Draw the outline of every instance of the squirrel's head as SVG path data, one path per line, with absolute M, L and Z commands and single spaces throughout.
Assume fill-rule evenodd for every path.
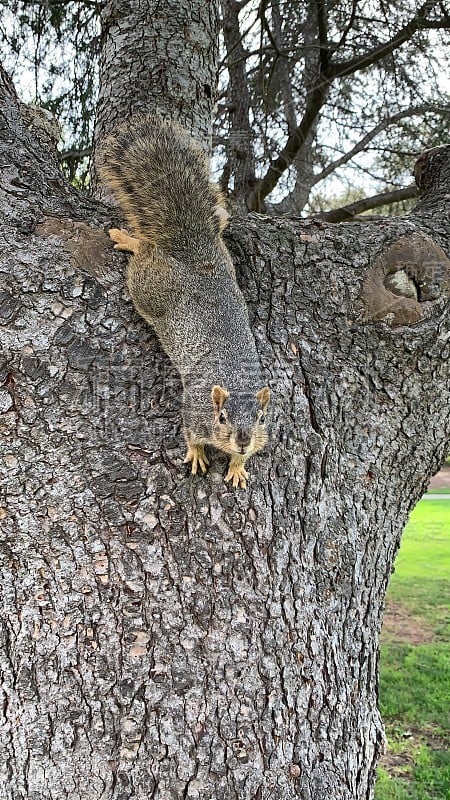
M 262 449 L 266 443 L 268 438 L 266 420 L 266 414 L 271 395 L 269 387 L 263 387 L 255 394 L 240 392 L 229 392 L 218 385 L 214 385 L 211 394 L 214 414 L 212 432 L 212 444 L 219 449 L 231 455 L 250 455 Z

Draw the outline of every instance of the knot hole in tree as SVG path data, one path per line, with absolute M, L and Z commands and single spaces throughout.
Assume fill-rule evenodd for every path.
M 450 295 L 450 261 L 443 249 L 423 232 L 414 231 L 400 237 L 379 254 L 364 281 L 361 297 L 365 312 L 365 322 L 383 321 L 393 327 L 413 324 L 431 316 Z M 425 152 L 417 160 L 414 173 L 416 181 L 422 193 L 420 207 L 440 205 L 440 210 L 447 205 L 450 195 L 450 175 L 448 167 L 448 153 L 450 146 L 446 145 Z
M 366 321 L 374 322 L 383 321 L 392 326 L 410 325 L 430 316 L 435 309 L 437 301 L 448 298 L 450 291 L 450 261 L 443 250 L 430 239 L 422 233 L 413 233 L 401 237 L 379 256 L 370 270 L 363 285 L 362 296 Z

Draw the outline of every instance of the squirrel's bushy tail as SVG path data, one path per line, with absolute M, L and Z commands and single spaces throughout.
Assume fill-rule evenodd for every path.
M 100 177 L 112 190 L 125 215 L 132 232 L 138 237 L 171 253 L 191 248 L 196 239 L 207 237 L 216 238 L 226 224 L 227 214 L 223 206 L 223 199 L 218 187 L 209 181 L 209 164 L 205 153 L 181 127 L 152 115 L 135 119 L 131 123 L 120 126 L 115 133 L 106 139 L 101 149 L 99 161 Z

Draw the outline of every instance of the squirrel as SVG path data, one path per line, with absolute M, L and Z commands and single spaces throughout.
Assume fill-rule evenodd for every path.
M 221 235 L 229 218 L 219 187 L 209 181 L 209 158 L 186 131 L 175 123 L 149 115 L 120 126 L 102 145 L 99 161 L 100 177 L 112 190 L 131 230 L 113 229 L 109 231 L 115 249 L 131 252 L 127 275 L 129 293 L 137 310 L 153 327 L 164 349 L 181 376 L 183 387 L 183 431 L 187 446 L 185 463 L 191 463 L 191 473 L 205 472 L 209 463 L 204 448 L 210 444 L 231 457 L 225 480 L 246 489 L 248 475 L 245 465 L 249 457 L 263 448 L 267 441 L 267 408 L 271 397 L 270 389 L 263 385 L 259 360 L 249 322 L 247 306 L 237 283 L 234 266 Z

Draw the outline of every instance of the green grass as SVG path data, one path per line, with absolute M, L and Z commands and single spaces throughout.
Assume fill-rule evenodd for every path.
M 375 796 L 375 800 L 447 800 L 450 796 L 450 755 L 444 751 L 434 751 L 422 746 L 417 751 L 414 765 L 407 777 L 394 777 L 383 767 L 379 767 Z
M 402 779 L 392 777 L 383 767 L 379 767 L 377 776 L 377 780 L 375 792 L 375 800 L 411 800 L 412 795 L 409 792 L 407 787 L 408 783 Z
M 444 751 L 432 751 L 424 748 L 419 753 L 415 770 L 414 771 L 416 777 L 417 785 L 421 791 L 426 792 L 430 797 L 441 798 L 450 798 L 450 754 L 448 750 Z M 423 797 L 427 797 L 424 792 Z
M 424 500 L 414 510 L 404 534 L 388 594 L 387 605 L 395 601 L 411 616 L 412 622 L 419 633 L 422 625 L 431 641 L 416 645 L 392 641 L 381 645 L 380 706 L 384 721 L 388 740 L 388 759 L 379 769 L 374 800 L 450 800 L 450 718 L 450 646 L 447 641 L 450 630 L 450 501 Z
M 450 694 L 450 647 L 445 643 L 422 645 L 390 644 L 383 647 L 383 666 L 380 678 L 380 705 L 383 718 L 390 721 L 391 725 L 396 724 L 402 734 L 412 726 L 416 730 L 425 729 L 433 730 L 437 735 L 445 737 L 449 730 Z
M 414 509 L 404 533 L 400 550 L 395 563 L 395 571 L 392 577 L 388 594 L 388 600 L 399 602 L 414 616 L 421 617 L 433 625 L 436 636 L 440 639 L 447 641 L 450 636 L 450 500 L 423 500 Z

